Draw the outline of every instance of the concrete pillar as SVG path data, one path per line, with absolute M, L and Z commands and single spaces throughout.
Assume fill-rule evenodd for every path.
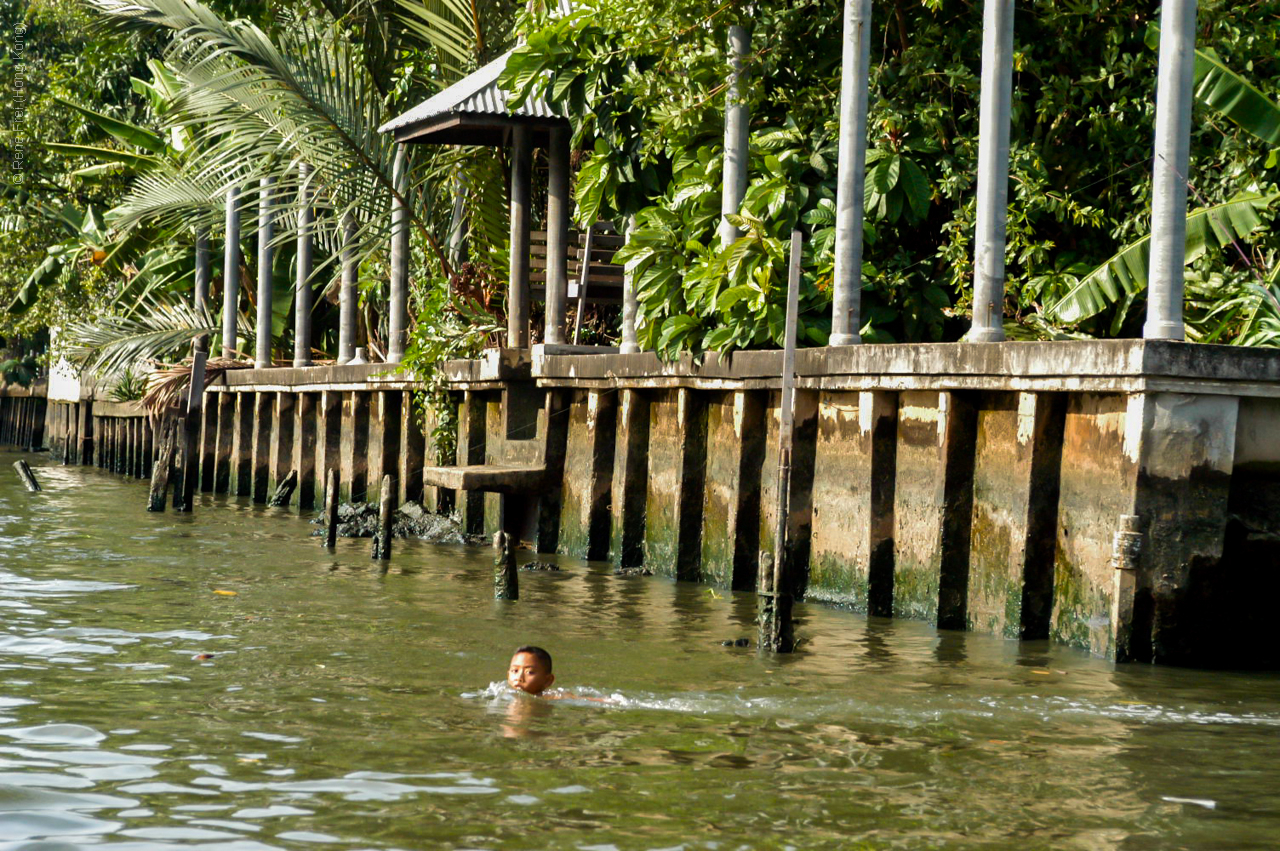
M 269 496 L 270 474 L 270 464 L 272 456 L 271 438 L 273 429 L 275 399 L 276 393 L 262 391 L 252 392 L 252 453 L 251 457 L 252 475 L 252 496 L 254 503 L 265 504 Z
M 612 483 L 612 523 L 610 547 L 610 558 L 621 567 L 638 567 L 644 563 L 644 550 L 646 499 L 647 493 L 650 402 L 642 390 L 622 389 L 617 392 L 619 397 Z
M 1125 579 L 1133 582 L 1133 602 L 1130 611 L 1118 604 L 1114 621 L 1116 660 L 1206 666 L 1222 664 L 1221 650 L 1240 607 L 1225 603 L 1237 565 L 1224 563 L 1223 555 L 1240 404 L 1237 396 L 1156 393 L 1131 395 L 1126 413 L 1125 450 L 1138 462 L 1133 514 L 1138 517 L 1142 539 L 1137 571 L 1115 570 L 1115 603 L 1123 603 L 1120 592 Z M 1237 651 L 1248 657 L 1251 649 Z
M 635 282 L 634 265 L 629 262 L 624 268 L 623 285 L 620 354 L 638 353 L 640 349 L 637 337 L 638 299 Z M 631 236 L 637 228 L 636 216 L 632 215 L 628 217 L 625 229 L 626 242 L 630 241 Z
M 269 456 L 268 491 L 272 494 L 293 468 L 295 435 L 295 414 L 296 394 L 287 392 L 277 392 L 273 394 L 264 394 L 270 401 L 270 396 L 274 395 L 271 426 Z
M 813 467 L 815 458 L 818 414 L 818 393 L 808 389 L 797 389 L 793 397 L 793 433 L 790 483 L 788 489 L 786 528 L 790 579 L 797 584 L 788 589 L 780 589 L 798 598 L 804 595 L 803 581 L 806 575 L 812 543 L 812 510 L 811 499 L 814 483 Z M 780 432 L 782 424 L 781 391 L 770 391 L 765 416 L 765 442 L 761 479 L 759 549 L 772 553 L 776 547 L 777 511 L 778 505 Z
M 737 390 L 720 395 L 708 403 L 706 462 L 703 514 L 706 527 L 717 531 L 703 536 L 701 560 L 703 579 L 719 586 L 736 590 L 750 590 L 755 586 L 758 564 L 762 465 L 765 453 L 764 392 Z
M 1149 339 L 1181 340 L 1185 337 L 1182 312 L 1184 287 L 1185 223 L 1187 212 L 1187 183 L 1189 168 L 1190 128 L 1193 95 L 1196 0 L 1167 0 L 1162 4 L 1153 173 L 1153 193 L 1147 316 L 1142 336 Z
M 198 315 L 204 315 L 208 308 L 211 270 L 210 269 L 209 242 L 208 231 L 202 227 L 197 229 L 195 239 L 195 269 L 194 292 L 194 306 Z M 209 338 L 206 333 L 198 336 L 195 342 L 195 350 L 208 352 L 209 346 Z
M 199 487 L 202 492 L 209 493 L 214 491 L 215 472 L 217 453 L 218 421 L 218 400 L 222 394 L 211 394 L 206 391 L 202 411 L 202 419 L 200 439 Z M 149 475 L 144 468 L 143 477 Z M 144 460 L 147 455 L 144 450 Z
M 926 620 L 947 628 L 963 628 L 966 612 L 971 522 L 975 416 L 973 407 L 962 393 L 906 390 L 899 395 L 898 440 L 894 492 L 894 570 L 892 616 Z
M 654 571 L 683 581 L 698 581 L 701 577 L 702 514 L 706 461 L 707 417 L 705 397 L 689 387 L 660 392 L 650 404 L 648 493 L 646 498 L 644 560 Z
M 1003 305 L 1005 281 L 1005 254 L 1008 196 L 1008 170 L 1013 58 L 1014 0 L 985 0 L 984 13 L 979 140 L 974 272 L 973 319 L 966 340 L 973 342 L 994 342 L 1003 340 Z
M 459 410 L 457 460 L 460 465 L 478 465 L 485 464 L 487 404 L 483 393 L 476 391 L 465 391 Z M 465 531 L 469 534 L 478 534 L 484 532 L 484 494 L 473 491 L 464 491 L 459 496 L 459 509 Z
M 312 331 L 312 306 L 313 298 L 311 278 L 313 264 L 312 245 L 313 210 L 310 204 L 308 180 L 312 169 L 303 163 L 298 171 L 300 180 L 297 245 L 295 295 L 294 355 L 293 367 L 306 367 L 311 365 Z
M 399 463 L 401 415 L 400 404 L 403 395 L 401 391 L 375 391 L 370 394 L 369 430 L 368 437 L 368 481 L 380 485 L 384 475 L 391 475 L 394 480 L 397 501 L 399 492 Z
M 233 187 L 228 190 L 226 201 L 224 258 L 223 269 L 222 357 L 229 359 L 235 358 L 238 344 L 237 333 L 239 289 L 239 247 L 240 229 L 239 206 L 239 188 Z
M 346 492 L 350 502 L 362 502 L 366 500 L 368 477 L 369 393 L 353 391 L 343 393 L 343 411 L 340 453 L 342 490 Z
M 273 250 L 271 244 L 273 233 L 273 218 L 271 192 L 275 179 L 263 176 L 260 181 L 258 228 L 257 279 L 257 304 L 255 368 L 271 367 L 272 307 L 272 278 Z
M 401 504 L 412 502 L 420 503 L 423 499 L 423 477 L 425 438 L 419 419 L 415 416 L 412 391 L 402 391 L 400 404 L 401 422 L 400 427 L 401 441 L 398 477 L 400 482 L 400 496 Z
M 812 539 L 807 597 L 833 602 L 876 616 L 891 616 L 893 595 L 894 477 L 896 467 L 898 394 L 888 391 L 823 391 L 819 400 L 814 470 Z
M 319 473 L 316 484 L 317 494 L 322 494 L 328 477 L 328 471 L 333 470 L 338 474 L 341 492 L 341 476 L 342 472 L 341 455 L 343 400 L 343 393 L 335 390 L 325 390 L 320 393 L 317 415 L 317 437 L 316 462 Z
M 317 424 L 317 403 L 320 397 L 315 393 L 298 393 L 294 409 L 294 438 L 292 446 L 292 467 L 298 473 L 297 493 L 299 511 L 312 510 L 316 504 L 316 470 L 318 429 Z
M 728 49 L 730 70 L 725 98 L 724 141 L 724 155 L 722 177 L 721 221 L 718 231 L 721 245 L 729 245 L 740 237 L 740 231 L 728 221 L 727 216 L 737 214 L 747 189 L 748 176 L 750 115 L 746 87 L 745 61 L 750 49 L 750 34 L 745 26 L 731 25 L 728 31 Z
M 871 0 L 845 0 L 844 9 L 836 211 L 836 234 L 831 345 L 853 345 L 861 342 L 860 299 L 863 234 L 865 169 L 866 154 L 871 12 Z
M 393 197 L 391 218 L 392 226 L 390 257 L 390 278 L 387 362 L 400 363 L 403 359 L 407 340 L 408 318 L 409 213 L 408 208 L 409 183 L 406 145 L 399 143 L 397 149 L 393 171 L 393 182 L 398 195 Z
M 216 394 L 216 402 L 208 407 L 217 409 L 217 432 L 215 442 L 215 452 L 213 492 L 219 494 L 228 493 L 230 489 L 233 453 L 236 430 L 236 394 L 223 392 Z
M 547 214 L 547 231 L 546 290 L 544 343 L 562 344 L 566 341 L 565 334 L 568 276 L 569 231 L 571 202 L 570 187 L 570 131 L 568 127 L 556 127 L 551 130 L 548 152 L 549 168 Z
M 358 296 L 356 289 L 358 268 L 355 257 L 356 226 L 353 217 L 349 214 L 344 214 L 342 221 L 341 262 L 341 279 L 339 297 L 339 334 L 337 364 L 345 364 L 354 357 L 357 334 L 357 318 Z
M 510 260 L 507 310 L 508 314 L 507 347 L 528 348 L 530 340 L 529 317 L 530 217 L 532 146 L 528 129 L 522 125 L 512 128 L 511 155 L 510 237 Z
M 993 392 L 981 394 L 978 403 L 973 487 L 972 544 L 970 550 L 970 576 L 967 611 L 967 629 L 1011 638 L 1048 639 L 1053 589 L 1054 542 L 1057 525 L 1057 502 L 1066 394 Z
M 252 492 L 252 473 L 254 418 L 254 394 L 247 392 L 232 393 L 235 399 L 235 420 L 231 464 L 233 482 L 231 492 L 238 496 L 249 496 Z
M 614 461 L 614 449 L 617 432 L 617 393 L 611 390 L 573 390 L 573 399 L 568 411 L 567 456 L 576 460 L 566 468 L 561 491 L 560 551 L 569 555 L 590 560 L 603 560 L 608 557 L 610 538 L 610 507 Z

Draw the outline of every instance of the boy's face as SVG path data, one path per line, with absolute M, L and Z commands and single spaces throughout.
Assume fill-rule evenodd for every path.
M 515 654 L 512 658 L 508 673 L 508 685 L 513 689 L 524 691 L 530 694 L 537 695 L 553 684 L 555 678 L 544 663 L 531 653 L 524 652 Z

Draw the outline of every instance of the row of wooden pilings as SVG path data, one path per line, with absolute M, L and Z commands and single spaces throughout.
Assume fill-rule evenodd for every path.
M 15 446 L 28 451 L 42 447 L 44 439 L 46 411 L 46 399 L 41 395 L 8 395 L 0 396 L 0 444 Z
M 195 492 L 246 496 L 263 505 L 291 474 L 297 485 L 288 503 L 303 511 L 320 508 L 325 493 L 324 471 L 336 470 L 341 501 L 358 502 L 377 498 L 378 484 L 389 474 L 395 484 L 395 503 L 424 501 L 429 509 L 448 509 L 454 497 L 424 488 L 421 477 L 426 439 L 413 411 L 412 391 L 405 389 L 301 392 L 248 390 L 207 392 L 195 440 Z M 53 458 L 68 464 L 89 465 L 134 478 L 150 478 L 160 442 L 160 424 L 134 404 L 86 400 L 49 403 L 48 445 Z M 186 463 L 175 463 L 179 477 Z

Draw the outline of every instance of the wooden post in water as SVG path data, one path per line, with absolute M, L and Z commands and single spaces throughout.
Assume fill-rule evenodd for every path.
M 513 542 L 505 531 L 500 530 L 494 534 L 493 543 L 495 557 L 494 568 L 494 594 L 496 600 L 518 600 L 518 577 L 515 560 L 515 552 Z
M 42 490 L 28 464 L 25 460 L 19 460 L 14 463 L 14 466 L 29 492 L 38 492 Z
M 175 491 L 175 509 L 184 512 L 192 511 L 197 484 L 199 465 L 199 436 L 203 413 L 203 398 L 205 386 L 206 365 L 208 355 L 207 351 L 199 350 L 194 355 L 190 379 L 186 414 L 183 424 L 183 457 L 182 490 L 180 495 Z
M 785 328 L 778 455 L 779 461 L 775 534 L 775 549 L 771 560 L 762 554 L 758 582 L 758 644 L 760 648 L 785 653 L 794 650 L 794 638 L 791 619 L 792 589 L 787 533 L 794 422 L 795 344 L 798 309 L 802 239 L 799 231 L 793 231 L 791 237 Z
M 379 506 L 379 526 L 374 538 L 372 558 L 386 562 L 390 560 L 392 551 L 392 533 L 394 505 L 394 489 L 392 476 L 388 474 L 382 477 Z M 387 566 L 383 566 L 384 573 Z
M 326 525 L 325 534 L 325 546 L 332 550 L 336 545 L 338 512 L 338 484 L 337 473 L 332 467 L 327 471 L 324 508 Z
M 148 502 L 148 511 L 163 512 L 166 506 L 169 483 L 173 465 L 178 431 L 176 419 L 166 416 L 162 424 L 162 437 L 154 464 Z

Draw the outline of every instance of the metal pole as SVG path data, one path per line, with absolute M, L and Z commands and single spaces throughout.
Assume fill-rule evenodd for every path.
M 635 278 L 632 264 L 628 263 L 624 268 L 620 353 L 624 354 L 640 352 L 636 329 L 638 310 L 638 299 L 635 286 Z M 633 215 L 628 217 L 625 229 L 627 243 L 637 227 L 636 217 Z
M 240 235 L 239 202 L 240 193 L 238 187 L 231 187 L 228 192 L 226 202 L 224 260 L 223 273 L 222 358 L 232 359 L 236 357 L 239 286 L 239 239 Z
M 529 344 L 529 269 L 530 209 L 532 149 L 528 128 L 517 126 L 512 129 L 510 219 L 510 256 L 508 302 L 508 323 L 507 346 L 517 348 L 526 348 Z
M 778 479 L 773 558 L 770 565 L 762 558 L 759 595 L 759 647 L 779 652 L 789 652 L 795 648 L 791 617 L 791 590 L 787 533 L 790 498 L 789 494 L 794 425 L 795 350 L 802 241 L 800 231 L 793 231 L 791 236 L 781 392 L 778 455 Z
M 1149 339 L 1183 340 L 1184 336 L 1182 312 L 1184 284 L 1185 230 L 1193 82 L 1196 0 L 1167 0 L 1162 4 L 1153 171 L 1152 227 L 1147 315 L 1142 336 Z
M 271 245 L 273 225 L 270 194 L 274 184 L 274 178 L 264 177 L 260 180 L 258 235 L 258 267 L 255 368 L 265 368 L 271 366 L 272 302 L 272 269 L 273 253 Z
M 871 0 L 845 0 L 844 14 L 836 211 L 835 261 L 830 346 L 861 344 L 860 300 L 863 239 L 865 167 L 866 162 L 871 10 Z
M 207 228 L 201 227 L 196 229 L 195 244 L 194 308 L 199 316 L 208 312 L 208 307 L 211 271 L 210 264 L 209 239 Z M 194 342 L 194 352 L 209 352 L 209 334 L 200 334 Z
M 544 343 L 563 344 L 565 340 L 567 293 L 567 274 L 570 201 L 570 135 L 568 127 L 555 127 L 550 132 L 548 155 L 549 172 L 548 176 L 546 286 Z
M 308 181 L 312 169 L 303 163 L 299 170 L 300 181 L 297 244 L 297 270 L 295 286 L 295 314 L 293 367 L 311 367 L 312 319 L 312 287 L 310 279 L 312 271 L 312 245 L 311 234 L 313 219 L 313 210 L 310 203 Z
M 974 271 L 973 319 L 967 340 L 973 342 L 995 342 L 1003 340 L 1003 306 L 1005 282 L 1005 257 L 1008 193 L 1008 171 L 1013 55 L 1014 0 L 986 0 L 984 10 L 977 195 Z
M 725 123 L 721 218 L 718 234 L 722 245 L 730 244 L 739 238 L 740 232 L 726 217 L 738 213 L 747 188 L 747 169 L 749 153 L 749 114 L 745 94 L 745 58 L 750 49 L 750 33 L 744 26 L 731 25 L 728 32 L 728 41 L 730 70 L 725 102 Z
M 407 161 L 407 149 L 404 143 L 399 143 L 397 149 L 393 171 L 393 182 L 399 197 L 392 198 L 391 272 L 389 301 L 387 362 L 400 363 L 405 352 L 408 321 L 408 282 L 409 236 L 407 199 L 409 188 Z
M 354 357 L 357 326 L 357 299 L 356 286 L 358 270 L 354 254 L 354 246 L 356 235 L 356 226 L 352 216 L 347 212 L 342 218 L 343 233 L 341 247 L 341 281 L 339 297 L 339 336 L 337 360 L 338 364 L 345 364 Z

